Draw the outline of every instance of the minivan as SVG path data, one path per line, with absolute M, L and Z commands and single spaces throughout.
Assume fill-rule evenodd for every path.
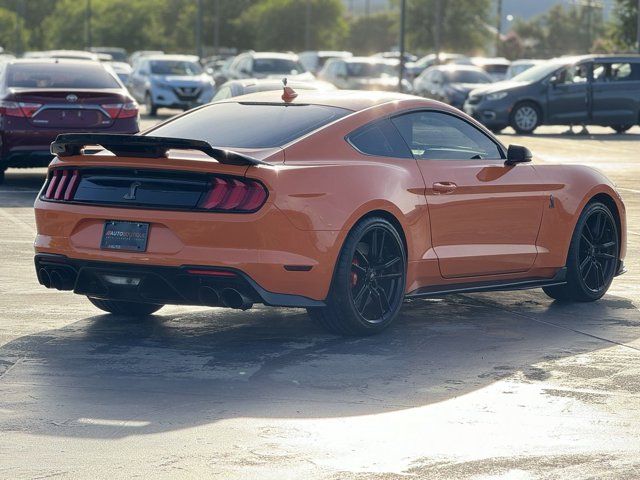
M 624 132 L 640 122 L 640 55 L 589 55 L 577 57 L 564 57 L 547 61 L 531 68 L 509 80 L 471 91 L 464 105 L 465 112 L 480 121 L 496 133 L 510 125 L 518 134 L 531 134 L 539 125 L 598 125 L 611 127 L 618 133 Z

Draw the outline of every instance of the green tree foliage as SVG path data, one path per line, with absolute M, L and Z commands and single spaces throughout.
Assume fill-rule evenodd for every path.
M 637 26 L 638 4 L 637 0 L 616 0 L 613 11 L 613 17 L 608 29 L 608 33 L 607 37 L 611 44 L 609 49 L 622 51 L 636 50 L 637 46 Z
M 357 17 L 350 22 L 349 34 L 346 43 L 346 48 L 358 54 L 367 55 L 381 51 L 387 51 L 398 44 L 398 15 L 394 12 L 382 12 L 371 15 Z
M 604 24 L 601 10 L 574 5 L 567 7 L 560 5 L 555 5 L 545 13 L 535 17 L 528 21 L 516 20 L 513 29 L 521 40 L 523 47 L 523 55 L 531 57 L 552 57 L 567 54 L 583 54 L 591 51 L 596 40 L 604 32 Z
M 441 0 L 441 22 L 437 18 L 437 0 L 407 0 L 407 41 L 408 49 L 419 51 L 433 51 L 435 47 L 436 26 L 440 25 L 441 50 L 467 53 L 471 53 L 475 50 L 481 50 L 492 37 L 489 25 L 494 24 L 494 10 L 492 0 Z
M 7 51 L 15 49 L 16 39 L 16 31 L 15 27 L 16 17 L 15 13 L 0 6 L 0 46 L 7 50 Z
M 347 26 L 344 16 L 344 6 L 341 0 L 263 0 L 256 3 L 242 14 L 238 20 L 238 24 L 248 37 L 252 37 L 253 44 L 263 50 L 291 50 L 318 49 L 339 48 L 346 34 Z M 310 44 L 306 46 L 306 30 L 307 8 L 310 8 Z

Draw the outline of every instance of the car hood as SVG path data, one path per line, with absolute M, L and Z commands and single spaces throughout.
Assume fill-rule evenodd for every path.
M 159 81 L 176 86 L 198 86 L 203 84 L 210 83 L 210 79 L 205 76 L 190 76 L 168 75 L 152 75 L 153 80 Z
M 509 80 L 498 82 L 491 84 L 473 89 L 473 94 L 488 94 L 498 92 L 514 90 L 528 85 L 531 83 L 529 82 L 520 82 Z
M 468 92 L 475 89 L 482 88 L 486 88 L 488 84 L 484 83 L 451 83 L 450 85 L 452 89 L 462 92 Z

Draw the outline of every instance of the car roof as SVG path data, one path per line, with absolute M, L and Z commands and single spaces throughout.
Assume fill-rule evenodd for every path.
M 156 61 L 160 60 L 173 61 L 189 61 L 196 62 L 198 61 L 198 57 L 194 55 L 165 54 L 156 54 L 152 55 L 148 55 L 144 56 L 144 60 L 151 60 Z
M 435 65 L 428 68 L 428 70 L 453 71 L 469 71 L 485 73 L 485 71 L 479 67 L 471 64 L 446 64 L 442 65 Z
M 297 60 L 299 56 L 294 53 L 272 52 L 247 52 L 255 58 L 261 59 L 262 58 L 275 58 L 284 59 Z
M 349 63 L 364 63 L 379 64 L 398 65 L 400 60 L 394 58 L 374 57 L 366 57 L 360 56 L 362 57 L 353 57 L 339 58 L 343 61 Z
M 9 60 L 7 63 L 14 65 L 53 64 L 78 65 L 83 66 L 90 65 L 99 66 L 103 66 L 103 64 L 96 60 L 87 60 L 67 58 L 43 57 L 26 58 Z
M 321 91 L 319 90 L 297 90 L 298 96 L 289 104 L 308 104 L 328 106 L 357 111 L 386 103 L 403 100 L 418 99 L 434 105 L 441 105 L 437 102 L 428 100 L 410 95 L 393 92 L 379 91 L 349 90 Z M 220 101 L 220 102 L 265 103 L 271 103 L 284 104 L 281 90 L 266 91 L 248 94 Z

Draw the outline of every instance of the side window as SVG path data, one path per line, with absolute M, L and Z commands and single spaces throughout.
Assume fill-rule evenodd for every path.
M 395 125 L 416 159 L 453 160 L 484 159 L 500 159 L 504 158 L 501 150 L 493 140 L 475 127 L 460 118 L 446 113 L 431 111 L 425 111 L 402 115 L 392 119 L 393 124 Z
M 362 153 L 369 155 L 400 158 L 412 158 L 412 155 L 396 129 L 387 118 L 364 126 L 348 135 L 347 139 L 352 146 Z
M 233 97 L 232 92 L 230 87 L 228 86 L 223 86 L 217 91 L 212 100 L 213 101 L 215 101 L 227 99 Z
M 345 77 L 347 76 L 347 68 L 345 63 L 340 61 L 341 62 L 336 62 L 336 76 L 340 76 Z
M 564 84 L 580 84 L 588 82 L 588 63 L 583 63 L 579 64 L 572 65 L 562 70 L 559 76 L 559 83 Z
M 620 62 L 614 63 L 604 62 L 594 64 L 593 74 L 594 82 L 598 83 L 609 82 L 640 81 L 640 63 Z

